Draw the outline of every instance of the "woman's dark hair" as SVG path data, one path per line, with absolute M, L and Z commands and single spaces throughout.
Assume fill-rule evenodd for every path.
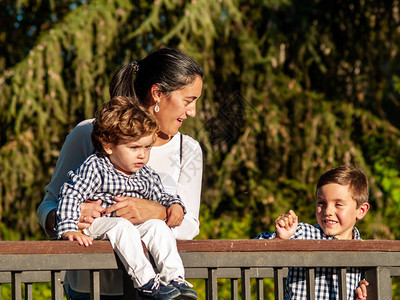
M 180 50 L 168 48 L 163 48 L 152 53 L 143 59 L 136 63 L 131 63 L 123 67 L 113 75 L 110 85 L 110 97 L 119 96 L 137 97 L 142 105 L 147 106 L 145 102 L 147 98 L 147 95 L 153 85 L 156 84 L 160 87 L 162 93 L 166 95 L 173 91 L 180 89 L 194 81 L 197 76 L 203 79 L 203 69 L 189 56 Z

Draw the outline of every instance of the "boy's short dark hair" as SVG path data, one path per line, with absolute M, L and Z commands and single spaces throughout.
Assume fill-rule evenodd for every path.
M 139 104 L 137 99 L 128 97 L 116 96 L 109 101 L 104 103 L 103 108 L 96 112 L 91 135 L 92 142 L 95 150 L 101 154 L 106 155 L 102 145 L 116 145 L 136 141 L 145 136 L 154 135 L 159 131 L 159 126 L 155 117 Z
M 358 168 L 351 166 L 346 165 L 337 167 L 328 171 L 321 176 L 317 184 L 317 190 L 321 187 L 327 184 L 334 183 L 345 186 L 349 185 L 349 190 L 353 199 L 357 202 L 357 208 L 363 203 L 368 202 L 369 194 L 369 189 L 367 176 L 365 175 L 363 171 Z

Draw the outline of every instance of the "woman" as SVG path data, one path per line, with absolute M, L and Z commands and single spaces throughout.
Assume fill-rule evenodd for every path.
M 132 63 L 122 68 L 113 76 L 110 86 L 110 97 L 119 96 L 132 96 L 136 95 L 140 103 L 150 112 L 154 114 L 159 123 L 161 129 L 151 151 L 150 158 L 148 165 L 157 171 L 167 192 L 180 195 L 186 207 L 187 211 L 181 225 L 171 228 L 176 239 L 193 239 L 199 232 L 199 214 L 202 172 L 202 153 L 198 142 L 190 137 L 179 133 L 179 129 L 185 119 L 196 115 L 196 103 L 201 94 L 203 83 L 203 69 L 188 56 L 179 50 L 165 48 L 154 52 L 139 62 Z M 51 182 L 45 188 L 45 196 L 37 211 L 39 221 L 49 237 L 55 237 L 55 212 L 58 202 L 58 193 L 61 186 L 67 179 L 66 173 L 70 170 L 76 168 L 94 151 L 90 136 L 92 128 L 92 119 L 84 121 L 77 125 L 67 137 L 61 150 Z M 117 216 L 124 217 L 136 225 L 150 219 L 155 219 L 168 220 L 165 208 L 156 202 L 145 199 L 122 197 L 115 199 L 119 202 L 107 209 L 106 214 L 115 211 Z M 73 271 L 67 273 L 65 280 L 68 288 L 69 299 L 89 299 L 89 276 L 87 271 Z M 122 284 L 121 273 L 116 271 L 103 271 L 101 275 L 101 289 L 102 299 L 122 299 Z M 81 204 L 81 218 L 77 226 L 82 229 L 89 227 L 95 218 L 100 216 L 102 209 L 99 202 Z

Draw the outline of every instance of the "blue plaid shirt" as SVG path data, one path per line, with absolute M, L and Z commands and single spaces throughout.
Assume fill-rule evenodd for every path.
M 339 294 L 337 270 L 336 268 L 315 268 L 315 298 L 321 300 L 327 299 L 325 300 L 339 299 Z M 306 281 L 306 268 L 289 268 L 285 288 L 285 300 L 290 299 L 303 300 L 307 300 Z M 337 239 L 337 237 L 325 235 L 319 225 L 314 226 L 306 223 L 299 223 L 295 234 L 289 238 L 292 239 L 321 239 L 326 240 Z M 355 299 L 355 291 L 363 276 L 361 268 L 352 267 L 346 269 L 346 276 L 347 298 L 349 300 Z M 265 232 L 256 237 L 256 239 L 272 239 L 276 237 L 276 232 L 271 233 Z M 353 231 L 353 239 L 361 240 L 361 238 L 358 230 L 354 226 Z
M 77 226 L 80 216 L 80 205 L 87 200 L 102 200 L 102 205 L 105 209 L 115 203 L 114 196 L 136 197 L 155 201 L 161 204 L 167 208 L 173 204 L 180 204 L 186 214 L 186 209 L 179 195 L 172 195 L 165 192 L 159 176 L 153 169 L 148 166 L 144 166 L 135 173 L 130 176 L 128 176 L 116 170 L 110 159 L 97 153 L 88 157 L 81 166 L 74 170 L 68 172 L 69 181 L 65 182 L 60 191 L 59 196 L 59 204 L 57 210 L 57 234 L 59 239 L 63 233 L 71 231 L 79 231 Z M 106 215 L 110 217 L 113 215 Z

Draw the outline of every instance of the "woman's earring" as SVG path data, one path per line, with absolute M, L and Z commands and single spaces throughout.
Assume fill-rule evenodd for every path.
M 157 100 L 155 105 L 154 110 L 157 114 L 158 113 L 160 109 L 158 105 L 159 100 Z

